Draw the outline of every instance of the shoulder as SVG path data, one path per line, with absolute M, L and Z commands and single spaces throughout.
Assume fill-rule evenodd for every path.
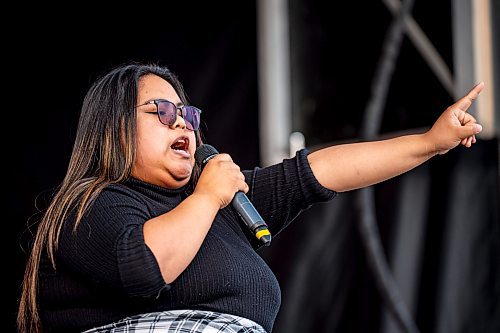
M 106 186 L 99 194 L 96 198 L 96 200 L 119 199 L 129 201 L 144 201 L 144 195 L 129 186 L 125 184 L 119 183 L 113 183 Z
M 90 211 L 94 213 L 99 212 L 106 215 L 115 215 L 118 213 L 135 214 L 141 212 L 149 214 L 147 199 L 144 195 L 124 184 L 115 183 L 107 185 L 95 198 L 90 207 Z

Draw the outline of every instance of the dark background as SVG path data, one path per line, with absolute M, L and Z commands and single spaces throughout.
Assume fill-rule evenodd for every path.
M 36 222 L 51 192 L 64 177 L 74 138 L 80 106 L 87 89 L 97 76 L 114 65 L 130 60 L 153 61 L 169 66 L 184 84 L 191 103 L 203 109 L 204 140 L 230 155 L 244 170 L 259 165 L 256 6 L 254 1 L 225 1 L 214 3 L 184 1 L 156 7 L 108 9 L 90 6 L 68 10 L 64 8 L 30 8 L 14 26 L 4 29 L 9 50 L 5 81 L 11 88 L 6 102 L 4 128 L 14 132 L 6 140 L 9 161 L 7 215 L 9 248 L 14 249 L 15 265 L 9 281 L 9 317 L 13 329 L 22 275 L 30 240 L 29 226 Z M 420 260 L 411 311 L 422 332 L 450 331 L 441 323 L 456 320 L 460 332 L 491 332 L 500 327 L 500 257 L 498 212 L 498 141 L 482 139 L 469 151 L 461 147 L 418 168 L 414 174 L 423 172 L 429 185 Z M 357 140 L 373 77 L 391 16 L 381 2 L 290 1 L 290 26 L 293 129 L 304 132 L 308 147 Z M 288 230 L 274 239 L 273 246 L 260 252 L 275 272 L 283 288 L 283 304 L 275 326 L 275 332 L 331 332 L 383 331 L 384 311 L 356 229 L 357 213 L 353 205 L 355 193 L 346 193 L 331 202 L 336 208 L 320 204 L 306 212 Z M 450 314 L 444 311 L 438 300 L 447 257 L 441 254 L 450 224 L 441 223 L 450 219 L 457 173 L 462 165 L 467 175 L 483 180 L 477 193 L 481 214 L 477 215 L 472 225 L 490 236 L 477 256 L 477 269 L 484 269 L 485 283 L 470 291 L 477 299 L 464 299 L 476 309 L 458 309 Z M 398 58 L 385 109 L 381 130 L 383 134 L 428 127 L 453 100 L 442 87 L 411 43 L 405 38 Z M 449 66 L 453 68 L 451 37 L 451 1 L 415 1 L 413 15 Z M 398 222 L 395 212 L 402 182 L 399 177 L 376 186 L 377 217 L 386 252 L 390 258 Z M 318 223 L 327 229 L 324 235 L 314 234 Z M 296 281 L 305 281 L 298 290 Z M 331 233 L 331 242 L 324 237 Z

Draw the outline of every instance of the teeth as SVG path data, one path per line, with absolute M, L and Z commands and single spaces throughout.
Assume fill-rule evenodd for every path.
M 187 150 L 188 142 L 188 140 L 183 138 L 180 138 L 174 142 L 171 147 L 175 150 L 183 151 Z

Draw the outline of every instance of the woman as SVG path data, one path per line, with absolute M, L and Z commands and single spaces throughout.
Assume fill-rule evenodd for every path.
M 188 105 L 180 81 L 166 68 L 155 65 L 127 64 L 114 69 L 94 83 L 84 100 L 73 151 L 66 176 L 40 224 L 25 275 L 18 319 L 19 331 L 82 331 L 103 332 L 129 328 L 166 331 L 201 332 L 207 327 L 224 332 L 271 332 L 280 304 L 280 290 L 274 275 L 255 250 L 259 245 L 229 204 L 237 191 L 245 192 L 266 221 L 272 234 L 277 234 L 302 210 L 317 202 L 331 200 L 336 193 L 371 185 L 408 171 L 437 154 L 442 154 L 460 144 L 470 148 L 482 127 L 466 111 L 483 87 L 482 83 L 443 113 L 429 131 L 423 134 L 403 136 L 389 140 L 339 145 L 309 153 L 305 150 L 275 166 L 242 172 L 227 154 L 219 154 L 207 162 L 201 174 L 194 162 L 194 152 L 201 143 L 199 128 L 201 110 Z

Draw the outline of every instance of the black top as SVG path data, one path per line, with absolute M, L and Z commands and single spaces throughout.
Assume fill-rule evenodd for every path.
M 186 270 L 172 283 L 167 285 L 163 279 L 154 255 L 145 244 L 143 236 L 143 223 L 174 208 L 187 196 L 185 187 L 174 190 L 164 188 L 130 178 L 126 183 L 108 186 L 96 199 L 74 233 L 74 215 L 63 225 L 56 257 L 57 270 L 53 271 L 46 258 L 42 262 L 40 276 L 40 309 L 44 327 L 50 331 L 80 331 L 113 322 L 133 314 L 178 309 L 199 309 L 233 314 L 253 320 L 270 332 L 280 306 L 280 289 L 275 276 L 267 265 L 255 251 L 259 244 L 230 205 L 219 211 L 200 249 Z M 271 233 L 274 237 L 295 218 L 299 212 L 314 203 L 331 199 L 337 194 L 321 186 L 313 175 L 307 160 L 307 150 L 301 150 L 295 157 L 273 166 L 244 172 L 250 190 L 247 195 L 268 225 Z

